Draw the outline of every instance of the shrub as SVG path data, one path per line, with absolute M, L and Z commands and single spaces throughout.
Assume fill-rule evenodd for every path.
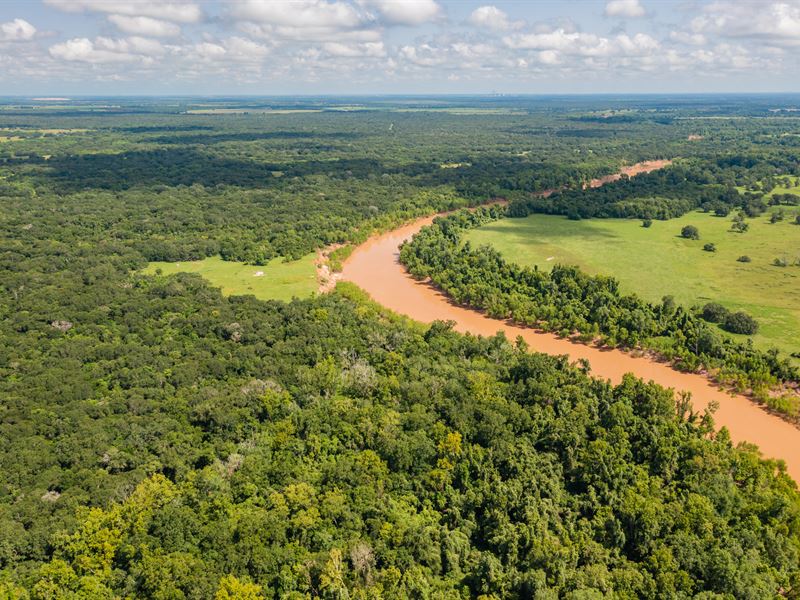
M 692 225 L 687 225 L 682 228 L 681 233 L 681 237 L 688 239 L 696 240 L 700 239 L 699 231 L 698 228 Z
M 750 257 L 746 255 L 743 255 L 737 258 L 737 260 L 738 262 L 747 263 L 751 262 L 751 258 Z
M 800 225 L 800 214 L 798 214 L 795 219 L 795 224 Z
M 727 308 L 718 303 L 710 302 L 705 305 L 702 310 L 701 315 L 704 320 L 717 323 L 723 322 L 724 320 L 730 313 Z
M 746 313 L 741 311 L 733 313 L 729 313 L 725 318 L 722 324 L 723 329 L 732 333 L 752 335 L 758 331 L 758 323 L 753 317 Z
M 706 243 L 703 248 L 704 251 L 711 252 L 716 252 L 716 247 L 714 243 Z
M 734 221 L 731 228 L 734 231 L 742 233 L 746 232 L 749 228 L 749 224 L 743 221 Z
M 642 221 L 642 227 L 646 228 L 650 228 L 652 225 L 652 219 L 647 218 Z

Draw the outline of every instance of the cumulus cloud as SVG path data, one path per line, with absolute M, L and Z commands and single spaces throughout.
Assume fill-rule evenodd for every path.
M 516 49 L 524 49 L 545 51 L 549 50 L 571 55 L 604 57 L 619 56 L 631 56 L 648 54 L 657 51 L 660 46 L 659 42 L 647 34 L 639 33 L 632 36 L 625 34 L 620 34 L 613 37 L 605 37 L 587 33 L 577 32 L 569 32 L 560 28 L 549 32 L 539 33 L 517 34 L 504 38 L 504 42 L 510 47 Z
M 330 42 L 323 44 L 322 48 L 325 53 L 331 57 L 350 58 L 372 57 L 377 58 L 386 56 L 386 50 L 383 42 L 351 43 Z
M 11 21 L 0 24 L 0 42 L 13 42 L 28 41 L 33 39 L 37 31 L 35 27 L 24 19 L 17 18 Z
M 609 0 L 605 7 L 605 16 L 610 17 L 637 18 L 645 16 L 646 12 L 638 0 Z
M 494 6 L 486 5 L 475 9 L 471 14 L 468 22 L 474 26 L 498 31 L 518 28 L 524 25 L 520 22 L 511 22 L 505 12 Z
M 691 21 L 690 28 L 694 34 L 712 34 L 730 38 L 750 38 L 764 42 L 788 45 L 800 45 L 800 2 L 756 2 L 741 0 L 736 2 L 726 1 L 717 1 L 705 7 L 702 14 Z
M 445 60 L 444 53 L 438 48 L 426 43 L 416 46 L 407 45 L 400 48 L 399 53 L 401 58 L 417 66 L 426 67 L 435 67 L 444 64 Z
M 202 12 L 198 4 L 187 0 L 183 1 L 177 1 L 159 2 L 147 0 L 137 1 L 111 0 L 44 0 L 45 4 L 69 12 L 98 12 L 116 15 L 133 16 L 140 16 L 182 23 L 196 23 L 202 20 Z
M 401 69 L 407 71 L 420 70 L 435 76 L 443 71 L 453 72 L 460 71 L 463 78 L 470 78 L 479 73 L 493 78 L 505 73 L 517 66 L 520 61 L 505 49 L 492 41 L 468 40 L 459 39 L 455 36 L 446 36 L 442 38 L 432 39 L 413 45 L 403 46 L 397 54 Z
M 105 37 L 98 37 L 93 41 L 87 38 L 74 38 L 63 43 L 56 44 L 50 47 L 49 52 L 52 57 L 63 60 L 96 64 L 140 62 L 148 64 L 153 62 L 155 58 L 164 54 L 165 49 L 160 43 L 154 40 L 140 37 L 133 37 L 121 39 L 113 39 Z
M 706 45 L 707 41 L 707 37 L 701 34 L 682 31 L 672 31 L 669 36 L 672 41 L 682 44 L 698 46 Z
M 336 0 L 241 0 L 230 8 L 229 17 L 233 19 L 241 31 L 252 37 L 264 40 L 282 40 L 317 43 L 324 42 L 376 42 L 381 40 L 381 34 L 374 17 L 364 9 L 353 4 Z
M 232 14 L 238 18 L 259 23 L 294 28 L 322 29 L 341 28 L 350 29 L 360 27 L 364 22 L 364 17 L 350 4 L 337 1 L 315 0 L 243 0 L 234 4 L 232 8 Z
M 154 37 L 175 37 L 181 34 L 181 28 L 174 23 L 149 17 L 141 16 L 109 15 L 108 20 L 125 33 L 136 35 Z
M 444 14 L 441 6 L 434 0 L 362 0 L 362 4 L 368 7 L 374 7 L 380 14 L 382 21 L 390 25 L 401 25 L 416 26 L 433 20 Z

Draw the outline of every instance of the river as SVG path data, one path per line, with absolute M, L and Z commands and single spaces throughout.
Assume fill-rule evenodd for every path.
M 502 331 L 510 341 L 521 335 L 532 350 L 555 355 L 567 355 L 572 362 L 583 358 L 589 361 L 593 375 L 618 383 L 627 372 L 646 380 L 651 380 L 663 386 L 692 393 L 694 410 L 702 410 L 715 400 L 719 406 L 714 416 L 717 426 L 727 426 L 734 443 L 745 441 L 758 445 L 765 457 L 781 458 L 786 462 L 788 472 L 796 481 L 800 481 L 800 430 L 782 419 L 767 412 L 743 395 L 732 395 L 720 389 L 704 375 L 678 372 L 667 364 L 647 356 L 636 356 L 621 350 L 599 348 L 570 341 L 550 334 L 492 319 L 477 311 L 452 304 L 448 298 L 428 284 L 413 279 L 399 262 L 399 246 L 433 220 L 433 216 L 420 219 L 392 231 L 375 236 L 356 248 L 344 264 L 340 279 L 354 283 L 367 292 L 375 301 L 396 312 L 423 323 L 430 323 L 436 320 L 453 320 L 457 331 L 488 336 Z

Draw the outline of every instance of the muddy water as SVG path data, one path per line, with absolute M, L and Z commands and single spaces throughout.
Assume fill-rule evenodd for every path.
M 451 304 L 446 297 L 427 284 L 414 280 L 399 262 L 399 245 L 432 221 L 434 217 L 427 217 L 387 233 L 376 236 L 357 248 L 344 264 L 341 279 L 357 284 L 376 301 L 394 311 L 424 323 L 429 323 L 437 319 L 455 321 L 457 331 L 489 336 L 502 330 L 510 341 L 521 335 L 533 350 L 550 354 L 566 354 L 572 360 L 587 359 L 595 376 L 619 382 L 623 375 L 630 372 L 645 380 L 651 380 L 663 386 L 691 392 L 695 410 L 702 410 L 713 400 L 720 405 L 714 417 L 717 425 L 728 427 L 734 442 L 747 441 L 758 445 L 765 456 L 785 459 L 790 476 L 800 482 L 800 430 L 779 418 L 766 412 L 744 396 L 729 394 L 717 388 L 705 376 L 678 372 L 667 365 L 647 357 L 636 357 L 619 350 L 604 350 L 558 338 L 553 335 L 491 319 L 478 312 Z

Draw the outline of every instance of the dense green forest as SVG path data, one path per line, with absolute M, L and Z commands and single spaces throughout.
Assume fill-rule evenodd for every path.
M 769 114 L 770 102 L 743 98 L 476 98 L 472 99 L 214 101 L 246 111 L 241 114 L 191 114 L 192 103 L 117 98 L 112 109 L 88 99 L 54 111 L 17 99 L 0 105 L 0 598 L 134 598 L 714 598 L 797 597 L 800 592 L 800 495 L 781 462 L 761 460 L 756 447 L 734 447 L 725 430 L 716 433 L 712 414 L 696 414 L 685 396 L 677 405 L 671 392 L 629 376 L 617 387 L 591 378 L 587 366 L 530 352 L 521 341 L 459 335 L 444 321 L 424 327 L 389 314 L 345 284 L 329 295 L 286 303 L 223 295 L 197 275 L 143 275 L 147 261 L 214 257 L 260 264 L 274 257 L 295 258 L 332 242 L 354 242 L 412 216 L 507 197 L 522 207 L 534 191 L 565 186 L 582 198 L 581 183 L 641 159 L 680 157 L 687 183 L 643 179 L 669 199 L 685 194 L 691 206 L 726 200 L 739 208 L 746 193 L 769 204 L 769 180 L 797 173 L 797 119 Z M 788 378 L 778 357 L 752 352 L 741 372 Z M 602 289 L 613 300 L 613 285 L 564 268 L 564 286 Z M 587 193 L 594 207 L 638 198 L 650 191 Z M 554 304 L 552 318 L 569 325 L 568 307 Z M 264 106 L 283 109 L 280 114 L 246 113 Z M 442 241 L 431 262 L 451 251 Z M 601 116 L 608 110 L 624 111 L 625 119 Z M 447 110 L 472 106 L 469 115 Z

